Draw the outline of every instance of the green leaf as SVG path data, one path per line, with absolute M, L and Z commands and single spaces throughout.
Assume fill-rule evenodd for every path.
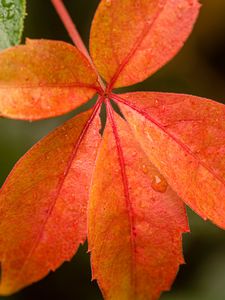
M 27 0 L 0 0 L 0 50 L 18 44 L 20 41 L 23 29 L 23 22 L 25 15 L 25 1 Z

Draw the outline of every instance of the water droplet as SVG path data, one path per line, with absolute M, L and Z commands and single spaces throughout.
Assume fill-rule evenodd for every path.
M 144 164 L 143 163 L 142 169 L 144 174 L 147 174 L 148 172 L 148 167 Z
M 112 1 L 110 0 L 106 0 L 106 6 L 110 7 L 112 3 Z
M 153 138 L 152 137 L 148 131 L 147 130 L 146 135 L 147 137 L 150 142 L 154 142 Z
M 157 192 L 163 193 L 167 190 L 168 184 L 164 178 L 160 175 L 155 175 L 153 178 L 151 185 L 152 188 Z
M 165 113 L 165 105 L 162 105 L 161 109 L 163 113 L 164 111 Z

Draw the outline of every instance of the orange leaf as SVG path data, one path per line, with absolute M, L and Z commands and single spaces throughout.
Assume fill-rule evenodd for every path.
M 190 33 L 199 11 L 199 5 L 198 0 L 102 0 L 97 11 L 92 25 L 90 41 L 90 49 L 95 64 L 98 70 L 107 82 L 110 82 L 110 86 L 120 87 L 130 85 L 144 80 L 173 58 L 183 45 Z
M 84 242 L 87 233 L 86 214 L 89 188 L 96 157 L 96 150 L 100 141 L 100 136 L 98 131 L 99 123 L 99 118 L 95 116 L 97 109 L 91 115 L 91 110 L 69 121 L 57 129 L 33 147 L 17 164 L 1 189 L 0 200 L 0 212 L 1 216 L 0 231 L 0 258 L 2 270 L 1 275 L 0 293 L 6 295 L 14 292 L 35 281 L 39 280 L 51 270 L 55 270 L 63 261 L 70 260 L 76 251 L 80 243 Z
M 225 221 L 224 217 L 225 209 L 225 182 L 224 178 L 225 174 L 225 146 L 224 142 L 225 138 L 225 106 L 219 103 L 210 100 L 188 95 L 171 94 L 163 93 L 132 93 L 121 95 L 122 99 L 117 97 L 118 101 L 122 101 L 127 104 L 120 104 L 120 108 L 131 126 L 137 139 L 153 164 L 157 167 L 170 184 L 174 191 L 196 212 L 205 219 L 208 218 L 220 227 L 225 228 Z
M 142 299 L 157 299 L 162 291 L 169 289 L 178 270 L 179 264 L 183 263 L 181 236 L 182 232 L 188 231 L 188 227 L 184 205 L 167 184 L 164 178 L 149 161 L 139 145 L 135 141 L 127 124 L 117 115 L 113 116 L 111 111 L 106 127 L 97 160 L 90 197 L 88 239 L 91 252 L 93 277 L 97 279 L 104 295 L 105 299 L 135 300 Z
M 97 80 L 97 76 L 87 60 L 75 47 L 64 42 L 43 40 L 28 40 L 26 45 L 19 46 L 11 48 L 0 53 L 0 113 L 2 116 L 19 119 L 34 120 L 60 115 L 74 109 L 89 99 L 95 94 L 98 87 Z

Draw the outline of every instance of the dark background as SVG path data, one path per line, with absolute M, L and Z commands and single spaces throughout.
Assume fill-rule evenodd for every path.
M 128 90 L 150 90 L 176 92 L 192 94 L 210 98 L 221 102 L 225 101 L 225 0 L 201 0 L 203 5 L 200 16 L 191 36 L 180 53 L 168 64 L 156 74 L 144 82 Z M 209 222 L 205 222 L 188 209 L 191 230 L 191 234 L 184 235 L 184 253 L 187 265 L 182 266 L 171 292 L 163 295 L 161 300 L 225 300 L 225 231 L 217 228 Z M 66 263 L 55 272 L 51 274 L 41 281 L 10 297 L 0 297 L 0 299 L 17 300 L 45 300 L 49 299 L 72 300 L 98 300 L 102 299 L 101 295 L 95 282 L 90 282 L 91 276 L 88 253 L 86 254 L 87 247 L 83 246 L 70 263 Z M 70 116 L 76 114 L 76 111 L 64 117 L 30 123 L 4 119 L 0 119 L 0 180 L 3 181 L 17 160 L 38 140 Z M 28 14 L 25 24 L 25 36 L 32 38 L 44 38 L 64 40 L 70 42 L 68 37 L 49 0 L 28 0 L 27 7 Z M 82 36 L 87 44 L 91 21 L 99 0 L 68 0 L 65 1 Z

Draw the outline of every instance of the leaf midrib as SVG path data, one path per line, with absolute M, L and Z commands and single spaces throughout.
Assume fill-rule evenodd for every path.
M 120 139 L 113 115 L 113 113 L 111 107 L 108 110 L 109 112 L 111 124 L 116 144 L 118 156 L 119 163 L 121 171 L 121 175 L 124 189 L 124 193 L 128 215 L 130 226 L 131 243 L 132 259 L 132 264 L 131 268 L 132 272 L 131 279 L 133 283 L 131 284 L 134 288 L 134 295 L 136 295 L 136 274 L 134 270 L 136 267 L 136 246 L 134 228 L 135 228 L 134 221 L 134 214 L 132 205 L 130 197 L 128 180 L 126 172 L 124 155 L 120 140 Z
M 142 116 L 147 119 L 161 130 L 177 144 L 182 148 L 184 152 L 185 152 L 191 156 L 204 168 L 211 174 L 219 181 L 221 182 L 221 184 L 225 186 L 225 183 L 221 177 L 217 175 L 214 171 L 199 159 L 193 152 L 193 151 L 182 142 L 179 140 L 171 133 L 166 130 L 165 127 L 156 120 L 147 114 L 144 110 L 140 109 L 125 99 L 114 95 L 112 98 L 114 98 L 114 100 L 118 101 L 124 104 L 141 115 Z
M 160 5 L 160 9 L 157 12 L 153 18 L 152 22 L 150 24 L 146 23 L 141 33 L 138 37 L 136 41 L 130 51 L 119 66 L 116 71 L 114 75 L 113 75 L 109 84 L 109 87 L 112 89 L 118 78 L 125 68 L 129 63 L 132 58 L 135 54 L 138 49 L 138 48 L 144 40 L 160 15 L 164 8 L 167 2 L 167 0 L 165 0 L 164 3 L 165 4 Z
M 64 172 L 63 173 L 63 177 L 61 177 L 58 183 L 55 196 L 52 203 L 51 204 L 49 210 L 45 219 L 38 234 L 33 246 L 27 256 L 22 266 L 15 279 L 14 280 L 14 285 L 18 280 L 20 276 L 20 275 L 23 271 L 29 260 L 38 246 L 42 236 L 45 227 L 53 211 L 58 199 L 64 183 L 68 175 L 73 162 L 75 158 L 80 145 L 88 131 L 89 128 L 92 123 L 93 120 L 96 115 L 98 110 L 98 106 L 97 105 L 95 110 L 86 122 L 82 131 L 78 139 L 73 148 L 72 153 L 67 163 L 67 165 Z

